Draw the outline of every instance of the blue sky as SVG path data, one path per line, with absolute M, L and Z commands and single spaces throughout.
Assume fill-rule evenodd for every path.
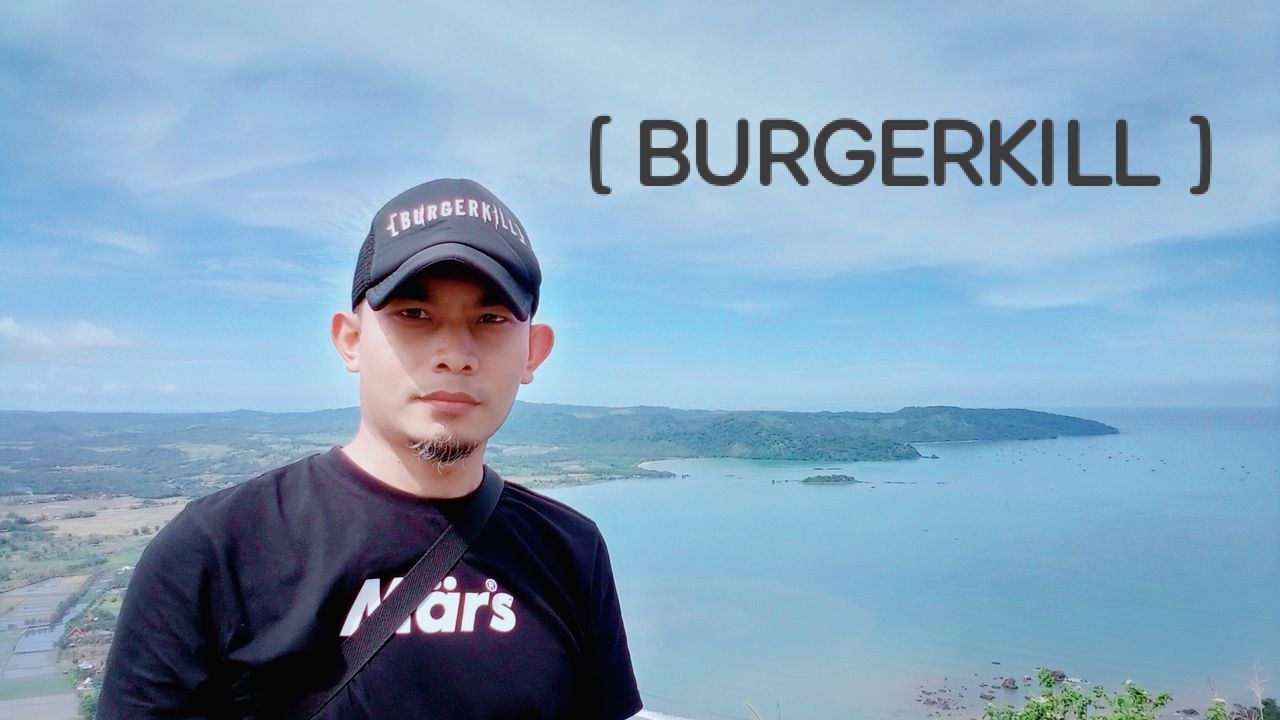
M 646 4 L 632 8 L 582 4 L 228 4 L 18 2 L 0 7 L 0 375 L 0 408 L 97 411 L 304 410 L 357 405 L 356 377 L 345 372 L 328 338 L 329 317 L 348 303 L 354 258 L 376 208 L 401 190 L 437 176 L 475 177 L 517 211 L 540 257 L 545 277 L 539 317 L 557 330 L 557 347 L 520 398 L 539 402 L 720 408 L 892 410 L 907 405 L 1052 408 L 1107 405 L 1280 405 L 1280 97 L 1273 85 L 1280 63 L 1280 11 L 1275 3 L 1085 3 L 1068 10 L 1039 5 L 902 4 Z M 923 187 L 797 185 L 784 176 L 765 189 L 752 179 L 721 189 L 693 179 L 673 189 L 639 186 L 636 135 L 642 118 L 710 122 L 712 167 L 726 167 L 733 121 L 788 117 L 815 131 L 833 118 L 856 117 L 877 132 L 883 119 L 955 117 L 980 124 L 1052 118 L 1059 124 L 1056 186 Z M 1110 168 L 1115 119 L 1129 121 L 1133 170 L 1163 176 L 1157 188 L 1072 188 L 1065 180 L 1065 122 L 1080 119 L 1085 171 Z M 1214 187 L 1194 198 L 1197 149 L 1191 114 L 1207 115 L 1214 127 Z M 599 113 L 613 116 L 605 138 L 606 197 L 591 192 L 587 164 L 589 123 Z M 900 162 L 902 172 L 928 172 L 923 160 Z M 1018 153 L 1034 169 L 1035 148 Z

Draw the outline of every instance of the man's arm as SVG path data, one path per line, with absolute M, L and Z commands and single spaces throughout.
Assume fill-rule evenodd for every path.
M 218 643 L 210 609 L 214 561 L 210 543 L 186 509 L 152 539 L 135 568 L 122 605 L 105 670 L 97 715 L 97 720 L 202 719 L 215 715 L 214 704 L 220 700 L 212 690 L 210 678 Z
M 618 596 L 608 551 L 603 537 L 598 537 L 588 610 L 587 644 L 583 651 L 586 668 L 585 684 L 588 701 L 587 716 L 604 720 L 620 720 L 631 717 L 643 707 L 634 674 Z

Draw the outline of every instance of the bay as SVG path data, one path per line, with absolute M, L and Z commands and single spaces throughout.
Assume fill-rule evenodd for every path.
M 1208 708 L 1210 679 L 1229 699 L 1252 700 L 1244 686 L 1256 662 L 1266 678 L 1280 675 L 1280 409 L 1072 409 L 1059 412 L 1112 424 L 1120 435 L 1021 441 L 917 444 L 921 453 L 939 458 L 894 462 L 787 462 L 705 458 L 653 461 L 644 466 L 676 473 L 674 478 L 628 480 L 545 491 L 597 520 L 608 542 L 645 709 L 688 718 L 750 718 L 748 702 L 768 718 L 921 718 L 937 709 L 921 704 L 921 689 L 946 690 L 956 707 L 940 716 L 981 717 L 980 684 L 1031 675 L 1042 665 L 1114 689 L 1129 678 L 1148 689 L 1174 692 L 1174 707 Z M 862 484 L 815 487 L 797 482 L 808 475 L 853 474 Z M 1019 703 L 1026 690 L 996 690 L 997 702 Z

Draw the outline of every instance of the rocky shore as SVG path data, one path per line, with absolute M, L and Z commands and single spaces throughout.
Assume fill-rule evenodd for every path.
M 923 718 L 962 718 L 977 720 L 983 717 L 987 705 L 1020 707 L 1041 692 L 1036 675 L 1040 669 L 1036 668 L 1031 674 L 998 673 L 990 676 L 975 671 L 969 678 L 943 677 L 941 684 L 916 686 L 915 701 L 927 711 Z M 1176 699 L 1157 716 L 1162 720 L 1187 720 L 1203 715 L 1209 701 L 1203 702 L 1204 708 L 1190 707 Z M 1052 675 L 1056 682 L 1073 685 L 1078 689 L 1092 688 L 1090 681 L 1067 675 L 1063 670 L 1052 669 Z M 1001 666 L 1000 661 L 992 661 L 992 666 Z M 1112 692 L 1120 688 L 1105 688 Z

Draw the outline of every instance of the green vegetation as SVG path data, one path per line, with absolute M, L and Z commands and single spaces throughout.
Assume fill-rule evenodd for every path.
M 101 675 L 109 649 L 111 636 L 115 629 L 121 598 L 131 576 L 129 571 L 103 572 L 91 579 L 74 598 L 89 599 L 84 609 L 70 621 L 56 644 L 59 649 L 59 660 L 65 672 L 73 678 L 79 698 L 80 718 L 92 719 L 96 713 Z M 81 683 L 89 679 L 93 681 L 87 686 Z
M 830 475 L 819 475 L 806 477 L 800 482 L 810 484 L 855 484 L 863 482 L 857 480 L 852 476 L 840 474 L 834 474 Z
M 1042 692 L 1032 697 L 1024 707 L 1017 709 L 1007 706 L 998 708 L 989 703 L 984 713 L 985 720 L 1059 720 L 1067 718 L 1110 720 L 1155 720 L 1157 713 L 1172 699 L 1168 693 L 1161 693 L 1153 698 L 1150 693 L 1128 682 L 1124 691 L 1109 693 L 1101 687 L 1095 686 L 1090 694 L 1086 694 L 1069 684 L 1063 684 L 1060 692 L 1054 689 L 1058 683 L 1050 669 L 1042 669 L 1038 673 Z
M 94 688 L 83 692 L 80 696 L 78 714 L 79 720 L 92 720 L 96 715 L 100 689 Z
M 487 461 L 502 474 L 535 478 L 542 484 L 570 484 L 667 473 L 636 467 L 645 460 L 692 457 L 734 457 L 750 459 L 830 461 L 901 460 L 921 457 L 911 442 L 1029 439 L 1116 433 L 1114 428 L 1089 420 L 1019 409 L 966 409 L 954 407 L 908 407 L 893 413 L 682 410 L 648 406 L 618 408 L 518 402 L 489 446 Z M 358 407 L 305 413 L 268 413 L 249 411 L 177 414 L 0 411 L 0 495 L 60 493 L 79 497 L 132 495 L 145 498 L 196 497 L 237 483 L 350 439 L 359 423 Z
M 12 553 L 18 548 L 34 541 L 46 541 L 51 533 L 45 528 L 37 524 L 36 520 L 10 512 L 4 518 L 0 519 L 0 559 Z
M 8 512 L 0 516 L 0 592 L 54 577 L 91 574 L 105 567 L 118 567 L 135 564 L 143 547 L 160 525 L 145 526 L 145 532 L 131 533 L 121 526 L 116 533 L 75 535 L 52 531 L 38 518 L 45 517 L 39 509 L 43 504 L 34 503 L 30 505 L 9 505 L 4 507 L 16 507 L 19 512 Z M 105 517 L 104 530 L 110 530 L 109 522 L 127 521 L 129 513 L 112 512 L 94 515 L 95 519 Z
M 1171 696 L 1164 692 L 1154 695 L 1128 681 L 1122 691 L 1109 692 L 1101 687 L 1094 687 L 1090 693 L 1085 693 L 1070 684 L 1060 684 L 1050 669 L 1041 669 L 1038 674 L 1042 690 L 1019 709 L 1009 706 L 998 707 L 989 703 L 984 712 L 984 720 L 1155 720 L 1160 710 L 1170 702 Z M 1259 703 L 1259 707 L 1247 707 L 1237 704 L 1229 708 L 1225 700 L 1216 699 L 1205 714 L 1207 720 L 1271 720 L 1277 716 L 1275 699 L 1261 697 L 1261 683 L 1255 676 L 1253 688 Z
M 21 517 L 14 513 L 8 513 L 0 522 L 0 591 L 59 575 L 68 575 L 105 563 L 106 559 L 98 551 L 103 542 L 95 538 L 77 538 L 65 535 L 54 534 L 31 518 Z
M 68 691 L 72 686 L 67 677 L 60 676 L 46 677 L 16 682 L 6 682 L 4 686 L 0 688 L 0 700 L 10 700 L 54 694 Z

